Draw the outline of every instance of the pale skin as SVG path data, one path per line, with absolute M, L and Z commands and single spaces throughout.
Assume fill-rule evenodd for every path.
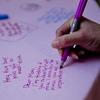
M 73 18 L 73 17 L 71 18 L 60 27 L 57 29 L 56 33 L 56 37 L 53 41 L 52 43 L 52 47 L 58 49 L 59 53 L 62 54 L 62 49 L 69 46 L 73 46 L 74 44 L 79 45 L 87 50 L 92 51 L 98 53 L 100 53 L 100 24 L 97 23 L 92 21 L 93 20 L 86 19 L 88 18 L 83 18 L 81 19 L 80 28 L 78 31 L 74 32 L 71 34 L 69 34 L 71 23 L 72 25 Z

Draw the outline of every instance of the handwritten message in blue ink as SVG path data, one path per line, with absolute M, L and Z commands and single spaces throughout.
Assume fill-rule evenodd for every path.
M 73 10 L 68 11 L 64 8 L 53 8 L 48 11 L 43 15 L 39 18 L 38 17 L 38 21 L 41 21 L 46 23 L 47 24 L 52 23 L 56 23 L 60 21 L 62 21 L 69 18 L 69 17 L 73 15 L 74 11 L 73 13 Z
M 25 3 L 21 5 L 20 4 L 20 8 L 25 11 L 32 12 L 30 11 L 34 12 L 32 11 L 36 11 L 40 9 L 41 9 L 41 5 L 34 3 Z

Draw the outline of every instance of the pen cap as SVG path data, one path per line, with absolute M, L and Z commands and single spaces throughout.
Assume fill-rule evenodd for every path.
M 0 20 L 4 20 L 9 18 L 9 16 L 5 14 L 1 14 L 0 16 Z

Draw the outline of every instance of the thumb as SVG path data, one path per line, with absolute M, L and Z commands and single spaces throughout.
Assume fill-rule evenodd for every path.
M 78 32 L 74 32 L 70 34 L 63 35 L 59 37 L 56 38 L 52 43 L 52 47 L 55 48 L 59 48 L 57 49 L 63 48 L 74 45 L 74 44 L 79 45 L 83 42 L 84 37 L 84 33 L 83 35 L 82 31 L 76 31 Z

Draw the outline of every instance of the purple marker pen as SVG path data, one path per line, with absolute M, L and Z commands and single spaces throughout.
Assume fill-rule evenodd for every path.
M 79 29 L 80 23 L 80 19 L 82 16 L 84 10 L 87 2 L 89 0 L 80 0 L 76 13 L 74 17 L 73 23 L 72 23 L 70 31 L 70 34 L 75 31 L 77 31 L 78 27 Z M 67 58 L 70 54 L 70 47 L 67 48 L 66 49 L 65 47 L 64 52 L 61 58 L 61 63 L 60 68 L 63 68 L 63 65 Z M 77 46 L 75 45 L 72 47 L 74 48 Z

